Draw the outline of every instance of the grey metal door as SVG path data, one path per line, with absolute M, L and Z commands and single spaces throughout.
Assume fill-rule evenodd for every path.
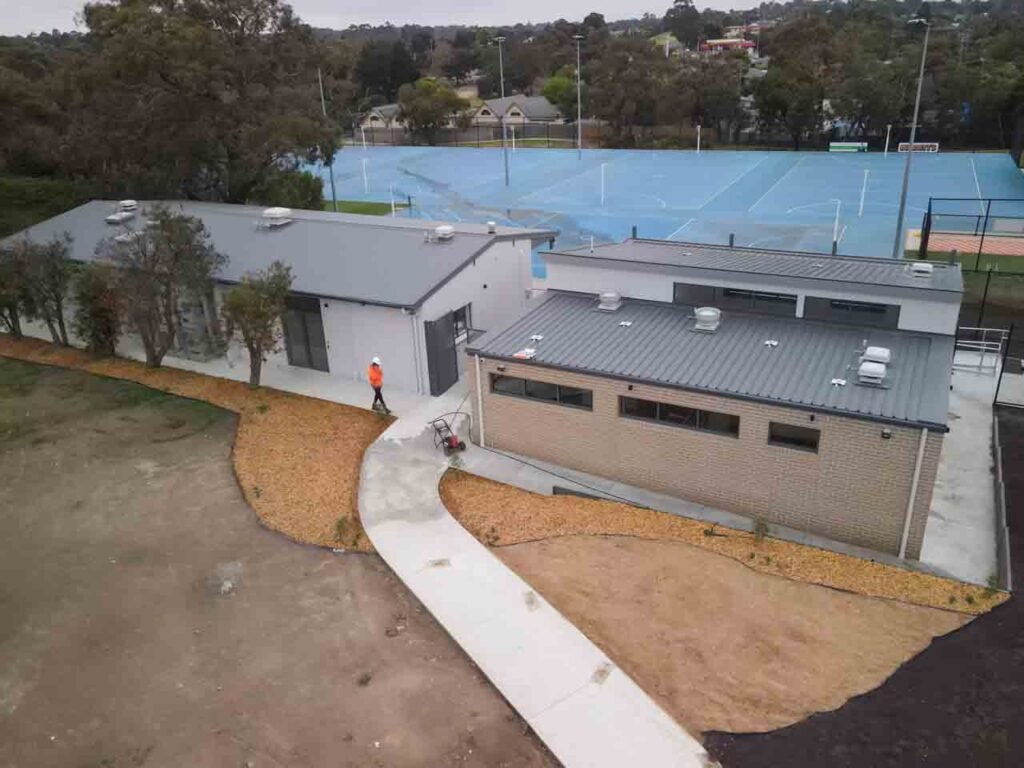
M 435 321 L 425 321 L 425 337 L 430 387 L 430 394 L 436 396 L 443 394 L 458 380 L 458 368 L 453 313 L 450 312 Z

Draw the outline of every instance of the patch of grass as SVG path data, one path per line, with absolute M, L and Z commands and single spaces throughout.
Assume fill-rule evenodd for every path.
M 37 366 L 8 359 L 0 359 L 0 397 L 9 397 L 20 396 L 30 393 L 35 386 L 43 369 Z
M 337 200 L 337 212 L 344 213 L 367 215 L 384 216 L 391 214 L 391 202 L 347 200 Z M 323 204 L 323 210 L 331 212 L 336 211 L 333 202 L 326 199 Z M 403 210 L 409 207 L 406 203 L 400 203 L 396 202 L 395 209 Z

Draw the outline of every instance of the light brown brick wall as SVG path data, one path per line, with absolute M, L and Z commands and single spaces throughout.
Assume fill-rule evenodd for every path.
M 630 391 L 628 382 L 569 373 L 530 365 L 505 363 L 505 374 L 593 389 L 593 412 L 490 392 L 489 374 L 497 371 L 497 361 L 481 359 L 486 445 L 534 457 L 593 474 L 677 496 L 706 505 L 805 530 L 838 540 L 897 555 L 921 430 L 832 415 L 783 408 L 748 401 L 636 384 Z M 739 415 L 739 438 L 619 417 L 618 396 L 629 396 Z M 929 433 L 908 545 L 908 556 L 916 559 L 920 553 L 943 437 L 940 433 Z M 821 434 L 818 454 L 767 443 L 769 420 L 820 429 Z M 472 407 L 476 412 L 475 364 L 469 361 Z M 893 431 L 890 440 L 880 437 L 885 426 Z

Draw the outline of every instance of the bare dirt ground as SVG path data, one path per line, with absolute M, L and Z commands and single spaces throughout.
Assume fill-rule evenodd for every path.
M 794 726 L 766 734 L 744 735 L 711 732 L 706 738 L 710 751 L 729 768 L 771 768 L 808 765 L 841 768 L 915 768 L 1019 768 L 1024 762 L 1024 597 L 1020 592 L 1024 570 L 1024 420 L 1024 410 L 1000 407 L 997 411 L 1002 449 L 1012 565 L 1017 589 L 1007 601 L 959 631 L 937 639 L 933 645 L 905 665 L 880 688 L 852 700 L 837 711 L 813 716 Z
M 623 537 L 572 536 L 497 548 L 493 551 L 592 639 L 691 733 L 718 730 L 736 732 L 767 731 L 797 722 L 813 713 L 840 707 L 848 698 L 878 686 L 907 659 L 924 649 L 935 636 L 958 628 L 969 619 L 960 614 L 863 597 L 756 572 L 734 560 L 684 544 Z
M 0 767 L 254 766 L 554 766 L 555 761 L 464 655 L 377 557 L 298 545 L 262 527 L 238 490 L 230 455 L 236 419 L 225 411 L 123 382 L 0 359 Z

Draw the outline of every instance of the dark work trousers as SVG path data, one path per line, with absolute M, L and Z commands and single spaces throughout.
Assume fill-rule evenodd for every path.
M 381 387 L 373 387 L 374 391 L 374 398 L 372 407 L 376 408 L 378 402 L 382 408 L 386 411 L 390 410 L 387 406 L 382 395 Z

